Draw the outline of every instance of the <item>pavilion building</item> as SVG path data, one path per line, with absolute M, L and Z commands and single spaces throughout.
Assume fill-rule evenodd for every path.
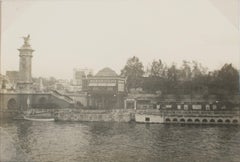
M 96 109 L 119 109 L 124 108 L 124 97 L 126 93 L 125 89 L 125 85 L 126 81 L 125 77 L 118 76 L 116 72 L 109 68 L 105 68 L 101 70 L 94 76 L 86 78 L 83 82 L 83 90 L 87 92 L 87 106 Z

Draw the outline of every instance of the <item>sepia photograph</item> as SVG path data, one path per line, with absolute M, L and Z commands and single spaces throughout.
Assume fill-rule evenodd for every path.
M 0 0 L 0 162 L 240 162 L 240 0 Z

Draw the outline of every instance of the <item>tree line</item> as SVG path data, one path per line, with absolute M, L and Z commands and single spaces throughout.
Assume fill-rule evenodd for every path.
M 128 59 L 125 66 L 121 71 L 121 75 L 127 77 L 127 87 L 128 91 L 131 89 L 142 88 L 145 92 L 152 93 L 159 91 L 164 94 L 184 94 L 219 95 L 234 95 L 239 93 L 239 73 L 235 67 L 231 64 L 225 63 L 220 69 L 212 71 L 208 71 L 207 68 L 202 66 L 202 64 L 196 61 L 188 61 L 184 60 L 179 68 L 174 64 L 169 66 L 164 63 L 161 59 L 152 61 L 151 65 L 144 70 L 144 66 L 137 56 Z

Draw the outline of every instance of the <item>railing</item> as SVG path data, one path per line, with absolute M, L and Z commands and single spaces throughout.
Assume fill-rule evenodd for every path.
M 239 111 L 235 110 L 236 111 L 188 111 L 190 110 L 186 111 L 180 110 L 176 111 L 172 111 L 160 110 L 160 113 L 164 115 L 165 116 L 174 116 L 178 115 L 187 116 L 238 116 L 240 115 Z
M 112 114 L 117 113 L 133 113 L 136 111 L 132 109 L 131 110 L 127 109 L 100 109 L 102 110 L 94 109 L 79 109 L 73 108 L 75 109 L 58 109 L 57 111 L 64 113 L 65 112 L 77 113 L 88 114 L 109 114 L 114 113 Z
M 12 113 L 18 113 L 23 111 L 19 110 L 16 110 L 4 109 L 0 109 L 0 112 L 5 112 L 9 113 L 7 112 Z
M 136 113 L 144 114 L 155 115 L 173 116 L 240 116 L 240 111 L 236 110 L 230 111 L 208 111 L 186 110 L 163 110 L 149 109 L 147 110 L 136 110 Z
M 74 102 L 73 99 L 68 96 L 62 94 L 57 91 L 54 90 L 54 92 L 53 90 L 51 94 L 58 98 L 62 99 L 68 102 L 73 103 Z

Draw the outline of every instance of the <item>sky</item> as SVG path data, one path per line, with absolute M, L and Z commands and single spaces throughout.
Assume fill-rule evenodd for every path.
M 240 0 L 100 0 L 37 0 L 33 1 L 27 0 L 2 0 L 2 74 L 9 70 L 18 70 L 19 62 L 19 54 L 17 49 L 24 43 L 21 37 L 30 34 L 31 38 L 30 43 L 34 50 L 32 61 L 32 73 L 33 77 L 48 77 L 53 76 L 57 78 L 68 79 L 72 78 L 74 68 L 90 68 L 96 73 L 101 69 L 105 67 L 110 67 L 119 74 L 121 69 L 124 67 L 128 58 L 136 56 L 142 61 L 145 67 L 151 63 L 154 59 L 160 59 L 168 65 L 175 63 L 180 67 L 182 60 L 195 60 L 200 62 L 210 70 L 220 69 L 225 63 L 231 63 L 237 68 L 239 68 L 240 62 L 240 57 L 239 16 Z

